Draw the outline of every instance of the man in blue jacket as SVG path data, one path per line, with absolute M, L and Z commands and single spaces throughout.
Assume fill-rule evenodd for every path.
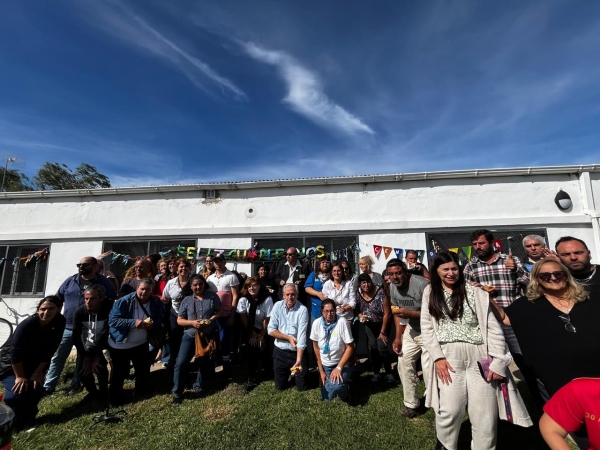
M 61 342 L 51 361 L 44 386 L 45 394 L 52 394 L 55 390 L 66 361 L 73 348 L 73 314 L 78 307 L 84 304 L 84 291 L 95 283 L 105 287 L 107 299 L 114 299 L 116 294 L 112 284 L 107 278 L 96 273 L 98 267 L 96 258 L 88 256 L 83 258 L 77 266 L 78 273 L 66 279 L 60 287 L 56 295 L 64 302 L 63 314 L 66 319 L 66 325 Z M 79 378 L 80 362 L 78 357 L 76 367 L 71 383 L 71 388 L 66 395 L 72 396 L 78 394 L 82 389 Z

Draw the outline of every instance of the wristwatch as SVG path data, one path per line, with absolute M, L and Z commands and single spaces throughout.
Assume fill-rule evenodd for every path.
M 342 368 L 338 366 L 337 365 L 336 370 L 342 371 Z

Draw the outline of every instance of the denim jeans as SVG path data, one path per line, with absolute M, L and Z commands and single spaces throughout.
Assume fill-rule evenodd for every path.
M 13 388 L 16 377 L 12 370 L 5 374 L 0 380 L 4 386 L 5 392 L 4 397 L 4 401 L 6 405 L 13 409 L 16 415 L 15 425 L 17 429 L 21 429 L 25 426 L 33 422 L 38 412 L 38 405 L 43 395 L 43 388 L 34 389 L 32 384 L 30 383 L 27 390 L 20 394 L 14 394 L 11 389 Z
M 229 316 L 224 317 L 217 318 L 217 322 L 221 347 L 221 351 L 223 363 L 223 369 L 228 371 L 230 367 L 231 355 L 231 343 L 232 337 L 231 328 L 228 324 Z
M 343 382 L 334 384 L 330 380 L 331 373 L 335 370 L 337 366 L 322 366 L 328 378 L 325 383 L 325 385 L 321 387 L 321 395 L 323 400 L 328 401 L 332 401 L 337 395 L 341 400 L 346 401 L 349 393 L 349 388 L 347 380 L 352 376 L 353 368 L 347 365 L 346 364 L 342 371 Z
M 51 360 L 44 385 L 44 389 L 52 391 L 55 390 L 68 357 L 73 349 L 72 330 L 64 329 L 63 336 L 58 348 Z M 76 365 L 71 382 L 72 386 L 77 386 L 80 384 L 79 375 L 81 368 L 81 362 L 78 355 L 76 362 Z
M 195 338 L 184 332 L 179 351 L 179 353 L 175 364 L 174 371 L 173 389 L 172 390 L 173 396 L 179 398 L 183 393 L 186 383 L 190 361 L 195 352 Z M 205 356 L 199 359 L 199 370 L 194 387 L 208 389 L 208 383 L 214 375 L 214 366 L 213 362 L 209 356 Z

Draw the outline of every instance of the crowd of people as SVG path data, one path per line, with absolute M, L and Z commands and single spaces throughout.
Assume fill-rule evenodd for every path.
M 245 363 L 248 388 L 271 378 L 279 391 L 295 385 L 300 392 L 309 388 L 309 372 L 316 372 L 323 401 L 340 400 L 351 403 L 359 339 L 365 339 L 373 383 L 395 383 L 394 361 L 403 391 L 403 403 L 397 414 L 410 420 L 433 408 L 439 449 L 456 449 L 464 412 L 469 414 L 474 450 L 495 449 L 498 419 L 527 427 L 533 424 L 508 367 L 514 360 L 525 380 L 534 405 L 543 415 L 539 425 L 543 437 L 552 449 L 569 448 L 564 439 L 568 433 L 582 449 L 600 448 L 600 331 L 600 277 L 585 241 L 569 236 L 561 237 L 552 251 L 541 236 L 529 235 L 522 240 L 528 261 L 495 251 L 492 232 L 478 229 L 471 234 L 474 256 L 463 266 L 454 252 L 438 252 L 428 268 L 417 262 L 417 252 L 407 252 L 405 261 L 391 258 L 382 274 L 373 271 L 374 259 L 364 255 L 358 262 L 360 273 L 354 275 L 349 261 L 318 260 L 313 267 L 299 260 L 297 248 L 289 248 L 274 273 L 262 264 L 251 277 L 227 269 L 224 254 L 209 255 L 197 271 L 186 258 L 137 259 L 120 285 L 98 258 L 84 257 L 77 266 L 78 271 L 61 285 L 57 294 L 40 300 L 36 313 L 21 323 L 0 355 L 0 378 L 6 390 L 5 402 L 15 410 L 18 429 L 26 429 L 35 418 L 41 397 L 53 394 L 73 345 L 78 355 L 68 395 L 88 390 L 83 401 L 107 399 L 116 406 L 126 399 L 123 385 L 132 364 L 135 372 L 135 399 L 151 394 L 150 366 L 160 360 L 169 371 L 174 405 L 184 401 L 193 359 L 198 369 L 191 389 L 200 396 L 211 392 L 217 362 L 223 367 L 219 374 L 225 383 L 232 381 L 232 364 Z M 419 368 L 426 388 L 425 399 L 418 398 Z

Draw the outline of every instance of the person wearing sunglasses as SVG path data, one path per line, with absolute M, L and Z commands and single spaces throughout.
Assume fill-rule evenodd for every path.
M 63 314 L 66 319 L 66 324 L 61 342 L 51 361 L 45 381 L 44 388 L 46 395 L 54 393 L 66 361 L 73 347 L 73 316 L 76 309 L 84 304 L 84 290 L 95 284 L 99 284 L 105 288 L 107 299 L 112 300 L 116 297 L 116 293 L 110 280 L 97 273 L 98 266 L 96 258 L 87 255 L 76 265 L 78 273 L 68 277 L 59 288 L 56 295 L 64 304 Z M 71 387 L 67 394 L 70 396 L 75 395 L 83 389 L 79 381 L 80 358 L 78 358 L 71 383 Z
M 526 296 L 520 298 L 511 305 L 503 309 L 491 300 L 496 316 L 503 324 L 512 326 L 522 350 L 525 364 L 532 370 L 545 387 L 541 392 L 545 401 L 563 386 L 577 377 L 600 377 L 600 327 L 598 323 L 600 316 L 600 299 L 588 297 L 582 286 L 574 280 L 568 269 L 561 262 L 545 259 L 534 264 Z

